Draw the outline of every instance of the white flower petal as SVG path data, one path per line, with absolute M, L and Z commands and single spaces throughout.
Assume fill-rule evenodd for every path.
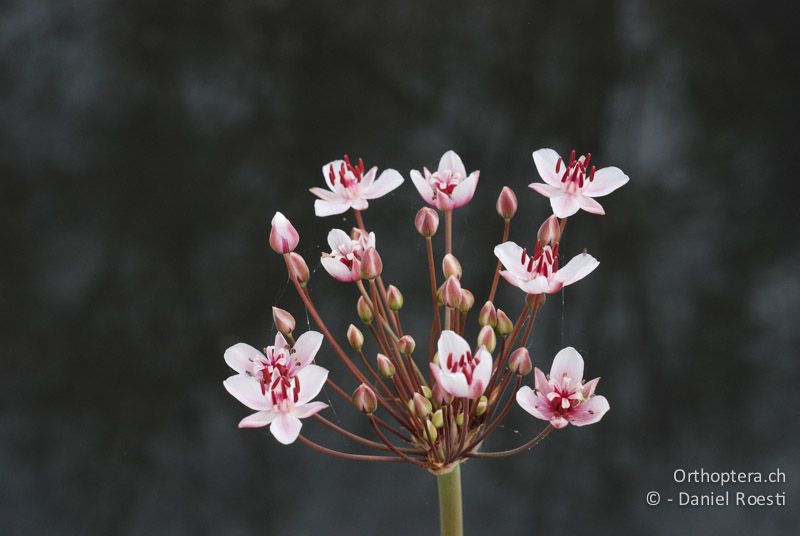
M 594 180 L 585 185 L 583 189 L 583 194 L 592 197 L 598 197 L 607 195 L 624 185 L 629 181 L 629 177 L 617 167 L 607 167 L 597 170 L 595 173 Z
M 263 394 L 261 385 L 257 380 L 250 376 L 243 374 L 237 374 L 226 379 L 223 383 L 226 390 L 239 401 L 249 408 L 258 411 L 272 409 L 272 403 L 269 394 Z
M 249 345 L 244 343 L 237 343 L 226 350 L 224 356 L 224 360 L 232 369 L 241 374 L 252 372 L 252 364 L 254 360 L 266 358 L 260 351 Z
M 550 373 L 550 379 L 559 383 L 564 376 L 568 376 L 573 383 L 580 382 L 583 378 L 584 362 L 582 357 L 574 347 L 566 347 L 557 353 L 553 362 Z
M 298 337 L 293 348 L 295 352 L 292 354 L 295 359 L 297 359 L 302 367 L 307 366 L 313 360 L 319 349 L 324 339 L 323 334 L 316 331 L 307 331 Z
M 546 183 L 561 190 L 561 182 L 560 175 L 565 171 L 565 165 L 563 160 L 559 169 L 560 173 L 556 173 L 556 165 L 560 157 L 557 152 L 551 149 L 546 148 L 535 151 L 532 156 L 535 164 L 540 176 Z
M 599 261 L 589 254 L 583 253 L 574 257 L 565 265 L 556 272 L 554 278 L 563 283 L 564 286 L 569 285 L 585 277 L 598 267 Z
M 296 417 L 286 413 L 282 413 L 276 417 L 270 426 L 270 431 L 279 442 L 286 445 L 293 443 L 297 438 L 302 427 L 301 421 Z

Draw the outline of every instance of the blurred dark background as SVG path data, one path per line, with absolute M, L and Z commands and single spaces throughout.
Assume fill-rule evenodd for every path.
M 796 194 L 790 189 L 796 173 L 799 63 L 792 51 L 797 24 L 788 1 L 451 3 L 391 1 L 372 3 L 262 1 L 176 2 L 3 1 L 0 13 L 0 235 L 3 239 L 0 410 L 0 532 L 7 534 L 435 534 L 438 528 L 435 480 L 413 467 L 363 464 L 324 458 L 299 444 L 283 448 L 264 430 L 239 431 L 235 423 L 249 412 L 222 389 L 224 348 L 238 341 L 265 346 L 273 337 L 270 305 L 286 307 L 307 327 L 306 317 L 266 239 L 268 220 L 277 209 L 288 215 L 303 234 L 300 249 L 314 269 L 328 229 L 351 225 L 341 217 L 315 219 L 308 187 L 322 184 L 320 166 L 346 152 L 386 169 L 431 167 L 452 147 L 482 176 L 474 202 L 456 213 L 456 252 L 466 267 L 465 285 L 484 301 L 502 223 L 493 210 L 496 194 L 507 183 L 522 202 L 511 238 L 528 244 L 549 210 L 547 202 L 526 187 L 536 176 L 530 153 L 539 147 L 593 152 L 598 165 L 617 165 L 631 176 L 630 184 L 604 200 L 605 218 L 582 213 L 571 220 L 562 250 L 567 258 L 587 247 L 602 263 L 588 279 L 549 299 L 530 346 L 535 362 L 546 370 L 562 345 L 578 347 L 613 408 L 599 425 L 561 430 L 525 456 L 469 462 L 463 469 L 466 519 L 470 534 L 787 534 L 797 524 L 800 474 L 797 396 L 800 292 Z M 377 232 L 387 277 L 407 294 L 406 327 L 422 335 L 429 320 L 421 274 L 423 249 L 411 221 L 421 202 L 409 179 L 396 193 L 372 203 L 364 218 Z M 787 484 L 751 488 L 762 493 L 789 491 L 788 507 L 771 509 L 647 507 L 645 492 L 720 491 L 716 486 L 676 487 L 671 481 L 674 468 L 784 472 Z M 311 289 L 337 334 L 355 320 L 353 292 L 317 269 Z M 486 448 L 515 447 L 543 427 L 517 408 Z M 367 424 L 331 392 L 330 419 L 366 434 Z M 308 420 L 304 428 L 311 438 L 343 450 L 359 450 Z M 317 358 L 348 388 L 354 387 L 326 346 Z M 502 284 L 498 302 L 516 316 L 520 295 Z

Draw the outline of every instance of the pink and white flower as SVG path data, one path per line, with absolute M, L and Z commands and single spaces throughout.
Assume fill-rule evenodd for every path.
M 400 186 L 404 180 L 398 171 L 391 169 L 384 170 L 376 181 L 377 167 L 372 167 L 369 171 L 365 171 L 363 160 L 359 158 L 357 166 L 352 165 L 348 156 L 344 155 L 344 160 L 336 160 L 325 165 L 322 169 L 323 176 L 329 189 L 314 187 L 309 190 L 319 198 L 315 203 L 315 214 L 319 217 L 341 214 L 352 208 L 356 210 L 364 210 L 368 208 L 368 200 L 380 198 Z
M 563 287 L 571 284 L 585 277 L 600 264 L 594 257 L 586 253 L 580 254 L 574 257 L 565 265 L 559 269 L 558 260 L 558 252 L 559 244 L 541 246 L 541 242 L 537 241 L 533 257 L 525 249 L 513 242 L 508 241 L 495 247 L 494 252 L 505 268 L 500 274 L 505 280 L 529 294 L 556 293 Z
M 572 150 L 568 164 L 553 149 L 539 149 L 532 154 L 537 169 L 544 183 L 533 183 L 529 185 L 532 189 L 549 198 L 554 214 L 560 218 L 566 218 L 574 214 L 580 209 L 596 214 L 605 215 L 603 207 L 593 198 L 607 195 L 625 184 L 629 181 L 629 177 L 617 167 L 609 167 L 598 169 L 593 165 L 590 169 L 591 152 L 576 159 L 576 152 Z
M 455 332 L 444 329 L 441 333 L 438 343 L 438 356 L 439 364 L 430 363 L 430 371 L 438 385 L 447 393 L 456 397 L 475 399 L 480 397 L 488 385 L 492 372 L 492 355 L 482 346 L 473 354 L 468 343 Z
M 322 402 L 310 402 L 319 393 L 327 379 L 328 370 L 311 363 L 322 342 L 322 334 L 310 330 L 298 338 L 294 347 L 290 347 L 281 334 L 276 335 L 275 345 L 266 348 L 264 354 L 244 343 L 235 344 L 225 352 L 225 362 L 238 373 L 225 380 L 223 384 L 227 391 L 246 406 L 257 411 L 239 422 L 239 428 L 254 428 L 270 425 L 270 431 L 280 443 L 289 444 L 295 441 L 302 426 L 300 419 L 311 416 L 328 406 Z
M 412 181 L 422 197 L 425 201 L 443 211 L 448 211 L 465 205 L 470 202 L 475 192 L 479 177 L 479 170 L 467 175 L 464 164 L 458 155 L 450 149 L 441 157 L 437 172 L 431 173 L 427 168 L 423 168 L 424 176 L 416 170 L 412 170 L 410 174 Z
M 539 368 L 535 368 L 535 391 L 526 385 L 520 388 L 516 395 L 517 402 L 525 411 L 537 418 L 549 421 L 554 428 L 560 429 L 571 423 L 576 426 L 584 426 L 598 422 L 611 407 L 605 397 L 594 394 L 599 378 L 583 383 L 584 362 L 582 357 L 572 346 L 563 349 L 555 356 L 548 379 Z
M 343 282 L 352 282 L 360 279 L 361 263 L 365 253 L 370 248 L 375 248 L 375 236 L 372 232 L 368 234 L 359 229 L 353 229 L 353 237 L 348 236 L 345 232 L 339 229 L 332 229 L 328 235 L 328 242 L 331 249 L 331 253 L 323 253 L 321 262 L 326 271 L 337 280 Z

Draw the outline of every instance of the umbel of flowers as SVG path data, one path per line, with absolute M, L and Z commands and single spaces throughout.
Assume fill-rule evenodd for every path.
M 240 420 L 240 428 L 266 427 L 281 444 L 299 441 L 322 453 L 352 460 L 410 463 L 438 476 L 442 534 L 461 534 L 460 464 L 471 458 L 503 457 L 527 451 L 555 429 L 597 423 L 610 408 L 607 399 L 595 393 L 599 378 L 584 381 L 584 360 L 572 346 L 558 351 L 547 374 L 533 364 L 527 348 L 536 318 L 549 295 L 583 279 L 599 266 L 599 261 L 584 251 L 562 264 L 562 245 L 567 219 L 581 210 L 594 214 L 605 214 L 596 197 L 607 195 L 629 181 L 617 167 L 595 168 L 591 154 L 577 156 L 574 150 L 566 161 L 550 148 L 533 152 L 533 161 L 543 182 L 529 186 L 549 199 L 552 210 L 534 237 L 522 234 L 523 246 L 508 240 L 511 222 L 518 209 L 518 198 L 509 187 L 502 188 L 495 206 L 504 223 L 501 241 L 492 248 L 498 261 L 485 303 L 476 308 L 476 293 L 462 286 L 463 269 L 453 251 L 452 211 L 469 204 L 478 187 L 479 171 L 468 173 L 460 157 L 453 151 L 444 153 L 435 172 L 411 170 L 411 180 L 426 204 L 412 220 L 425 246 L 427 277 L 418 283 L 430 293 L 431 329 L 424 333 L 406 334 L 400 317 L 405 301 L 399 288 L 385 282 L 379 247 L 384 241 L 366 227 L 362 213 L 375 200 L 398 188 L 404 180 L 396 170 L 366 169 L 361 158 L 355 165 L 347 156 L 322 167 L 325 188 L 313 187 L 315 215 L 323 217 L 352 211 L 355 225 L 350 233 L 333 228 L 328 235 L 329 252 L 322 253 L 321 265 L 336 280 L 353 286 L 355 313 L 363 327 L 351 324 L 340 342 L 320 316 L 307 286 L 311 273 L 304 258 L 295 251 L 301 237 L 289 220 L 278 211 L 272 220 L 269 238 L 270 248 L 283 257 L 289 277 L 317 329 L 295 336 L 296 319 L 287 311 L 272 307 L 277 334 L 273 344 L 261 351 L 241 342 L 225 351 L 225 361 L 237 373 L 223 382 L 229 393 L 254 412 Z M 516 402 L 527 414 L 549 423 L 529 441 L 511 450 L 490 453 L 481 448 L 488 435 L 502 422 Z M 320 414 L 328 405 L 315 399 L 325 384 L 366 416 L 374 434 L 367 438 L 340 427 Z M 376 453 L 343 453 L 319 444 L 302 433 L 302 420 L 310 418 Z M 494 304 L 500 278 L 519 289 L 518 313 L 511 316 Z M 358 386 L 351 394 L 329 375 L 324 363 L 333 358 L 340 359 Z M 471 319 L 477 319 L 478 338 L 470 343 L 464 335 Z M 331 351 L 316 359 L 324 339 Z M 375 341 L 371 351 L 366 347 L 364 331 Z M 533 387 L 522 382 L 533 371 Z

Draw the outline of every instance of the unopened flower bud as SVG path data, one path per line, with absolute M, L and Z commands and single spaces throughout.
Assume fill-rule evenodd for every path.
M 422 393 L 424 397 L 430 400 L 432 397 L 432 390 L 427 386 L 422 384 L 421 389 Z
M 276 212 L 271 221 L 271 226 L 269 238 L 269 244 L 274 251 L 279 254 L 285 254 L 293 251 L 296 247 L 299 241 L 299 234 L 289 220 L 280 212 Z
M 380 276 L 382 269 L 382 261 L 376 249 L 371 247 L 365 251 L 361 260 L 360 269 L 360 274 L 363 279 L 372 280 Z
M 461 412 L 456 416 L 456 423 L 458 427 L 459 427 L 463 426 L 464 422 L 464 414 L 465 413 Z
M 444 256 L 442 263 L 442 268 L 445 279 L 455 275 L 459 279 L 461 279 L 463 272 L 461 264 L 455 256 L 449 253 Z
M 506 220 L 510 220 L 516 213 L 518 206 L 517 198 L 513 190 L 506 186 L 501 191 L 496 204 L 496 208 L 499 215 Z
M 426 420 L 426 427 L 427 433 L 431 443 L 435 443 L 438 437 L 438 433 L 434 424 L 431 420 Z
M 369 324 L 373 321 L 374 317 L 373 312 L 369 304 L 365 298 L 362 296 L 358 298 L 357 307 L 357 313 L 359 317 L 365 324 Z
M 431 421 L 437 429 L 441 429 L 444 426 L 443 411 L 441 408 L 432 414 Z
M 485 413 L 488 407 L 488 399 L 485 395 L 480 397 L 476 405 L 475 410 L 475 415 L 480 416 Z
M 418 233 L 427 238 L 431 237 L 436 234 L 439 223 L 439 216 L 436 211 L 428 207 L 424 207 L 418 211 L 415 217 L 415 225 Z
M 479 325 L 483 326 L 487 326 L 496 327 L 497 323 L 497 312 L 495 307 L 491 301 L 487 301 L 480 310 L 478 319 Z
M 442 298 L 443 304 L 449 308 L 456 308 L 460 305 L 461 299 L 461 286 L 458 278 L 454 276 L 450 276 L 442 287 Z
M 357 351 L 361 351 L 364 341 L 364 335 L 357 327 L 352 324 L 350 324 L 347 331 L 347 338 L 349 343 L 353 349 Z
M 512 333 L 514 327 L 512 321 L 508 317 L 502 310 L 498 309 L 497 312 L 497 323 L 496 328 L 498 335 L 505 337 Z
M 462 288 L 461 295 L 461 302 L 459 306 L 459 312 L 465 313 L 469 311 L 474 306 L 475 300 L 474 294 L 470 291 L 466 289 Z
M 396 370 L 394 365 L 388 357 L 384 354 L 378 353 L 377 356 L 377 364 L 378 370 L 382 377 L 390 379 L 395 375 Z
M 403 296 L 399 289 L 393 285 L 389 285 L 386 292 L 386 297 L 388 304 L 389 308 L 393 311 L 399 311 L 403 307 L 404 301 Z
M 415 341 L 410 335 L 406 335 L 397 340 L 398 348 L 402 355 L 409 355 L 413 353 L 415 349 Z
M 413 414 L 422 419 L 427 418 L 432 410 L 432 405 L 430 400 L 429 400 L 419 393 L 415 392 L 411 401 L 410 408 L 411 410 L 413 407 Z
M 520 347 L 511 354 L 509 358 L 508 366 L 511 372 L 518 374 L 520 376 L 524 376 L 530 373 L 533 367 L 531 358 L 528 350 L 524 347 Z
M 482 327 L 479 333 L 477 340 L 477 345 L 485 347 L 488 352 L 491 353 L 495 351 L 496 345 L 496 337 L 494 329 L 488 325 Z
M 550 245 L 552 246 L 559 242 L 561 237 L 561 227 L 558 218 L 553 214 L 544 221 L 537 232 L 537 239 L 541 241 L 542 246 L 546 245 Z
M 431 360 L 432 363 L 438 366 L 440 366 L 439 352 L 435 352 L 434 355 Z
M 366 414 L 373 414 L 377 408 L 377 398 L 375 392 L 367 385 L 362 383 L 354 392 L 353 397 L 353 402 L 358 410 Z
M 453 396 L 448 393 L 442 388 L 438 382 L 434 384 L 432 391 L 432 399 L 438 406 L 442 406 L 448 404 L 453 400 Z
M 288 256 L 288 268 L 290 277 L 294 279 L 304 288 L 307 284 L 310 278 L 310 272 L 304 258 L 299 254 L 295 252 L 291 252 Z
M 294 318 L 288 311 L 272 306 L 273 320 L 278 331 L 285 336 L 288 336 L 295 330 L 296 322 Z

